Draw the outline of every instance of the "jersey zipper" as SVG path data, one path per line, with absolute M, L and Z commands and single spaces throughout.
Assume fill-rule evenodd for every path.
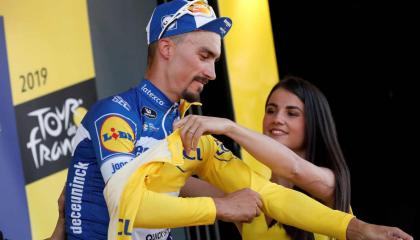
M 178 103 L 174 103 L 168 110 L 165 114 L 162 120 L 162 128 L 164 132 L 165 138 L 168 136 L 167 130 L 165 128 L 165 123 L 167 115 L 172 112 L 172 111 L 178 107 Z

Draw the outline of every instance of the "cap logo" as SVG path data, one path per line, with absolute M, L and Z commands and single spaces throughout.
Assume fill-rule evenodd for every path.
M 209 6 L 209 5 L 202 1 L 198 1 L 198 2 L 191 4 L 188 8 L 189 12 L 190 11 L 192 15 L 197 14 L 208 16 L 210 17 L 213 15 L 211 10 Z
M 171 21 L 173 15 L 166 15 L 162 17 L 161 23 L 161 27 L 163 28 L 168 25 L 170 20 Z M 167 29 L 168 30 L 172 30 L 177 29 L 177 21 L 175 21 L 171 23 L 170 24 Z
M 230 23 L 226 18 L 224 21 L 224 22 L 227 28 L 228 26 L 230 28 L 232 24 L 231 25 L 231 21 Z

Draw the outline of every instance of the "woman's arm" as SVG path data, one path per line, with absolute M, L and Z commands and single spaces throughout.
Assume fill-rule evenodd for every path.
M 196 148 L 198 143 L 199 137 L 204 134 L 222 134 L 231 138 L 239 144 L 255 158 L 270 168 L 275 175 L 280 176 L 290 181 L 310 194 L 314 197 L 319 199 L 328 205 L 332 204 L 335 185 L 335 178 L 333 173 L 330 169 L 317 166 L 305 160 L 284 145 L 264 135 L 241 126 L 228 119 L 204 116 L 190 115 L 175 123 L 174 128 L 182 128 L 181 135 L 185 150 L 189 151 Z

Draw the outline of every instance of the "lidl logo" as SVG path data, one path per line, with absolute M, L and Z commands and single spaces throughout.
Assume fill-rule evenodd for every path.
M 117 116 L 111 116 L 106 119 L 102 124 L 100 133 L 102 146 L 106 149 L 113 152 L 132 152 L 134 148 L 135 135 L 132 129 L 128 123 L 122 118 Z

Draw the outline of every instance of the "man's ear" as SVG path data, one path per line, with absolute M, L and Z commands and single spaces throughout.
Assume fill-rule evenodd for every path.
M 172 55 L 174 49 L 175 43 L 169 38 L 163 38 L 159 40 L 158 41 L 158 49 L 159 55 L 165 59 L 169 59 Z

